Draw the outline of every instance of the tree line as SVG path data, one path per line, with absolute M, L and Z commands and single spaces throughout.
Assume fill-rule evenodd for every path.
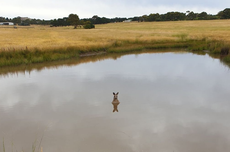
M 89 22 L 92 24 L 104 24 L 109 23 L 122 22 L 128 20 L 136 21 L 141 22 L 163 21 L 171 21 L 190 20 L 205 20 L 224 19 L 230 19 L 230 8 L 227 8 L 215 15 L 209 14 L 205 12 L 197 13 L 192 12 L 194 11 L 187 11 L 186 13 L 178 12 L 168 12 L 164 14 L 160 14 L 158 13 L 154 14 L 152 13 L 148 15 L 139 16 L 135 17 L 127 18 L 118 18 L 120 17 L 112 18 L 100 17 L 96 15 L 95 15 L 91 18 L 85 18 L 80 20 L 80 24 L 82 24 L 85 22 Z M 70 25 L 68 22 L 68 17 L 64 17 L 66 18 L 61 18 L 53 20 L 51 20 L 51 24 L 55 26 L 66 26 Z
M 71 14 L 67 17 L 65 17 L 61 19 L 62 18 L 51 20 L 51 22 L 50 23 L 52 27 L 55 26 L 55 27 L 60 26 L 70 26 L 70 25 L 74 26 L 75 30 L 78 26 L 80 27 L 84 27 L 82 28 L 88 29 L 95 28 L 94 24 L 91 24 L 93 23 L 87 20 L 80 20 L 78 15 L 76 14 Z
M 96 15 L 95 15 L 91 18 L 87 18 L 79 19 L 81 20 L 77 21 L 77 24 L 86 28 L 91 28 L 89 27 L 95 24 L 103 24 L 115 22 L 123 22 L 123 21 L 128 19 L 126 18 L 112 18 L 112 19 L 104 17 L 100 17 Z M 52 27 L 53 26 L 67 26 L 71 25 L 71 22 L 69 21 L 74 20 L 70 18 L 71 13 L 69 16 L 70 17 L 67 17 L 56 19 L 50 21 Z M 76 15 L 75 13 L 74 15 Z
M 157 13 L 156 14 L 144 15 L 140 17 L 136 17 L 131 20 L 135 21 L 133 20 L 138 21 L 171 21 L 188 20 L 206 20 L 223 19 L 230 19 L 230 9 L 228 8 L 224 10 L 219 12 L 219 13 L 215 15 L 209 14 L 205 12 L 197 13 L 192 12 L 194 11 L 187 11 L 186 13 L 176 12 L 169 12 L 165 14 L 161 14 Z
M 50 25 L 51 21 L 52 20 L 48 20 L 34 19 L 30 19 L 22 20 L 22 18 L 18 16 L 19 17 L 15 17 L 11 19 L 12 18 L 6 18 L 8 17 L 4 18 L 5 17 L 0 17 L 0 22 L 13 22 L 16 26 L 16 24 L 21 25 L 28 25 L 32 24 L 39 25 Z
M 90 28 L 94 28 L 94 24 L 102 24 L 118 22 L 122 22 L 126 20 L 129 20 L 141 22 L 164 21 L 170 21 L 191 20 L 204 20 L 225 19 L 230 19 L 230 8 L 226 8 L 215 15 L 209 14 L 207 12 L 195 13 L 192 11 L 186 11 L 186 13 L 180 12 L 168 12 L 164 14 L 154 13 L 152 13 L 148 15 L 139 16 L 128 18 L 117 18 L 119 17 L 113 18 L 100 17 L 96 15 L 95 15 L 91 18 L 87 18 L 79 19 L 78 15 L 76 14 L 71 14 L 67 17 L 60 18 L 51 20 L 29 19 L 25 20 L 22 21 L 20 17 L 16 17 L 12 19 L 8 18 L 0 17 L 0 22 L 12 22 L 15 24 L 27 25 L 34 24 L 41 25 L 62 26 L 67 26 L 74 25 L 75 28 L 79 27 Z

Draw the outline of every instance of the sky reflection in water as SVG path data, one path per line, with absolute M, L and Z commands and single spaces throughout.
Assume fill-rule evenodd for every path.
M 157 151 L 164 152 L 169 151 L 180 152 L 184 151 L 189 152 L 205 152 L 230 151 L 230 121 L 228 118 L 230 111 L 229 93 L 230 89 L 230 72 L 228 68 L 222 65 L 218 59 L 213 59 L 208 56 L 200 56 L 189 53 L 155 53 L 153 54 L 127 55 L 115 60 L 109 59 L 98 62 L 81 64 L 76 66 L 53 69 L 48 69 L 40 71 L 33 71 L 24 74 L 12 75 L 8 77 L 0 77 L 0 138 L 4 137 L 4 141 L 7 151 L 13 150 L 22 151 L 30 151 L 33 144 L 36 140 L 36 145 L 43 147 L 43 151 L 55 152 L 70 151 L 78 151 L 85 152 L 92 151 L 97 152 L 106 151 L 110 152 L 117 151 Z M 120 102 L 118 107 L 119 112 L 113 113 L 113 106 L 111 103 L 113 99 L 113 92 L 119 92 L 118 98 Z

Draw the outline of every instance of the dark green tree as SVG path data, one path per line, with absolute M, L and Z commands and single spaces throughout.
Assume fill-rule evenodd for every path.
M 150 14 L 148 18 L 150 22 L 151 21 L 160 21 L 161 19 L 160 20 L 160 16 L 157 12 L 157 14 Z
M 186 16 L 188 20 L 195 20 L 197 17 L 197 13 L 195 13 L 192 11 L 190 12 L 188 12 L 187 16 Z
M 198 19 L 201 20 L 207 20 L 208 18 L 208 14 L 206 12 L 202 12 L 198 14 Z
M 18 24 L 18 25 L 23 26 L 30 26 L 30 21 L 31 20 L 27 19 L 25 20 Z
M 218 15 L 221 19 L 230 19 L 230 8 L 228 8 L 224 9 L 224 10 L 219 12 Z
M 148 16 L 147 15 L 143 15 L 142 18 L 144 22 L 146 21 L 150 21 L 148 19 Z
M 94 20 L 96 20 L 98 17 L 98 15 L 95 15 L 91 18 Z
M 70 14 L 68 18 L 68 22 L 71 23 L 69 24 L 74 26 L 74 29 L 76 29 L 79 24 L 79 18 L 77 14 Z
M 84 24 L 84 28 L 87 29 L 91 29 L 96 27 L 89 21 L 86 21 Z
M 21 17 L 16 17 L 14 18 L 13 18 L 12 22 L 15 24 L 20 24 L 21 22 Z
M 4 17 L 0 17 L 0 22 L 4 22 L 7 21 Z

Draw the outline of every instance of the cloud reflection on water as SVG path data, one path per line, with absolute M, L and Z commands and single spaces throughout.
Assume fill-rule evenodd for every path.
M 184 151 L 188 152 L 197 151 L 207 152 L 226 151 L 230 150 L 229 142 L 230 124 L 228 117 L 230 110 L 230 104 L 228 98 L 230 73 L 217 59 L 213 59 L 207 56 L 199 56 L 191 54 L 182 54 L 167 53 L 163 54 L 152 54 L 130 55 L 124 56 L 116 60 L 104 60 L 99 62 L 82 64 L 75 66 L 56 69 L 47 69 L 39 72 L 33 71 L 28 75 L 19 74 L 17 77 L 8 77 L 0 79 L 0 136 L 4 138 L 7 149 L 11 149 L 11 144 L 13 140 L 14 148 L 20 151 L 22 149 L 30 151 L 33 141 L 41 139 L 43 134 L 42 146 L 44 151 L 56 152 L 67 151 L 160 151 Z M 112 92 L 119 91 L 119 99 L 122 103 L 119 107 L 119 113 L 114 114 L 111 110 Z

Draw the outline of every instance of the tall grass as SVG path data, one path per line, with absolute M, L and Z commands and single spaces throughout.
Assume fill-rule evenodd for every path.
M 75 30 L 71 27 L 59 27 L 37 26 L 32 26 L 35 28 L 20 28 L 16 29 L 10 28 L 0 28 L 0 66 L 5 66 L 53 61 L 76 57 L 87 52 L 96 52 L 101 51 L 114 52 L 133 51 L 135 50 L 163 48 L 176 48 L 187 47 L 192 50 L 204 50 L 208 49 L 215 53 L 219 53 L 222 47 L 230 45 L 230 20 L 210 20 L 208 21 L 191 21 L 157 22 L 144 22 L 140 23 L 136 22 L 126 23 L 116 23 L 97 25 L 95 29 L 88 30 L 84 29 L 79 29 Z
M 43 148 L 41 146 L 42 138 L 44 137 L 42 137 L 39 144 L 38 149 L 37 146 L 37 140 L 35 140 L 32 144 L 32 152 L 38 152 L 40 152 L 38 151 L 43 152 Z M 5 144 L 4 137 L 3 140 L 3 152 L 6 152 Z M 14 151 L 13 145 L 13 141 L 12 144 L 12 152 Z M 37 148 L 37 151 L 36 150 Z M 17 150 L 16 149 L 16 151 L 17 151 Z M 22 149 L 22 151 L 23 151 L 23 150 Z
M 225 57 L 223 59 L 224 62 L 230 63 L 230 56 L 229 55 Z
M 5 152 L 5 148 L 4 137 L 3 140 L 3 152 Z

